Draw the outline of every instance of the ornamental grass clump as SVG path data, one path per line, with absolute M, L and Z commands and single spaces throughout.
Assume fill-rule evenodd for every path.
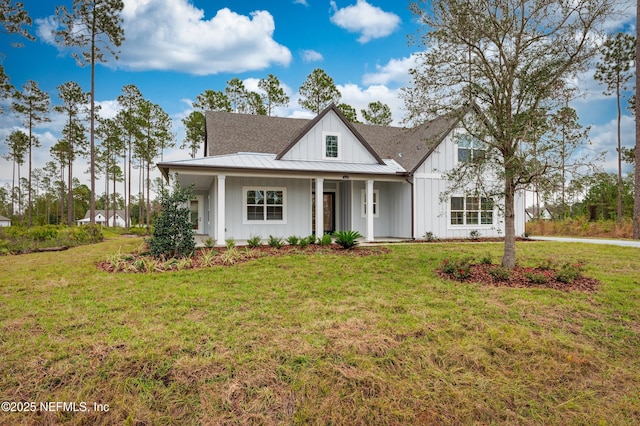
M 564 263 L 556 272 L 556 280 L 565 283 L 571 283 L 580 276 L 584 266 L 580 263 Z

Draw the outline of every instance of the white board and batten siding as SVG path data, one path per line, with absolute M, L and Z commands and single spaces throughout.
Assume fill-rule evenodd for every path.
M 225 210 L 226 224 L 225 239 L 244 240 L 257 236 L 266 239 L 270 235 L 277 237 L 286 238 L 292 235 L 305 236 L 311 234 L 311 202 L 310 179 L 266 178 L 260 178 L 227 176 L 225 188 L 226 196 Z M 246 207 L 245 192 L 247 188 L 263 188 L 267 190 L 283 190 L 285 199 L 284 206 L 285 212 L 283 221 L 276 223 L 251 223 L 246 221 Z M 211 194 L 212 203 L 211 210 L 215 216 L 217 206 L 216 198 L 214 195 L 216 189 L 212 188 Z M 213 225 L 209 229 L 209 235 L 214 233 Z
M 333 111 L 329 111 L 326 115 L 287 152 L 281 159 L 286 160 L 330 161 L 335 162 L 376 164 L 377 162 L 370 152 L 365 148 L 344 123 Z M 325 146 L 324 139 L 326 135 L 338 135 L 339 157 L 334 159 L 328 159 L 323 157 L 323 151 Z
M 374 238 L 388 237 L 401 238 L 411 238 L 411 185 L 406 182 L 391 182 L 375 181 L 373 188 L 377 195 L 377 213 L 374 217 Z M 363 193 L 367 184 L 363 181 L 353 181 L 351 185 L 351 195 L 350 204 L 355 207 L 351 211 L 351 228 L 359 232 L 366 236 L 366 217 L 363 210 Z
M 458 159 L 458 147 L 455 141 L 455 134 L 461 130 L 456 129 L 448 135 L 416 171 L 414 175 L 414 198 L 415 208 L 414 236 L 418 239 L 424 238 L 425 234 L 430 232 L 434 236 L 438 238 L 469 238 L 471 231 L 476 230 L 484 237 L 501 237 L 505 236 L 504 216 L 498 207 L 493 208 L 493 225 L 451 225 L 450 199 L 441 199 L 442 195 L 448 188 L 448 184 L 444 176 L 446 172 L 456 167 Z M 523 193 L 517 193 L 515 202 L 516 236 L 524 234 L 524 221 L 519 219 L 524 217 L 525 200 Z M 496 204 L 503 203 L 503 200 L 493 200 Z

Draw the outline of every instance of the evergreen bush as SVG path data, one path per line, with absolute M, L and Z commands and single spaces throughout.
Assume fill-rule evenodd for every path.
M 172 192 L 170 193 L 165 189 L 161 190 L 160 201 L 162 211 L 160 215 L 156 220 L 154 230 L 149 243 L 151 254 L 155 257 L 187 257 L 195 250 L 195 241 L 192 224 L 190 218 L 190 210 L 187 206 L 192 197 L 192 187 L 186 188 L 181 188 L 176 179 Z

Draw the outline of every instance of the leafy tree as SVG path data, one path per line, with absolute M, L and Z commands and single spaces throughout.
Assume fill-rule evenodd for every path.
M 162 210 L 160 216 L 156 219 L 153 233 L 150 242 L 150 246 L 151 254 L 156 257 L 185 257 L 190 255 L 195 248 L 195 241 L 192 224 L 190 218 L 191 212 L 187 204 L 192 197 L 192 188 L 182 188 L 176 179 L 171 194 L 164 188 L 160 193 L 160 202 Z
M 13 162 L 11 192 L 11 215 L 14 215 L 15 199 L 13 189 L 17 186 L 15 185 L 16 167 L 17 169 L 18 183 L 20 180 L 20 167 L 24 162 L 24 158 L 29 142 L 28 135 L 19 130 L 15 130 L 4 140 L 8 148 L 8 152 L 2 157 Z
M 195 101 L 192 106 L 196 109 L 202 112 L 209 111 L 224 111 L 229 112 L 233 111 L 231 102 L 228 96 L 224 93 L 220 91 L 208 90 L 197 96 Z
M 548 131 L 550 117 L 546 114 L 560 106 L 557 91 L 574 74 L 584 69 L 597 52 L 592 46 L 593 35 L 600 33 L 600 26 L 613 10 L 613 0 L 578 0 L 570 2 L 551 0 L 520 0 L 486 1 L 435 0 L 412 3 L 411 9 L 425 28 L 420 40 L 425 47 L 415 68 L 411 70 L 413 86 L 403 91 L 410 121 L 420 122 L 442 114 L 455 114 L 469 135 L 485 144 L 485 154 L 475 161 L 461 163 L 450 181 L 450 191 L 464 190 L 475 177 L 477 188 L 488 196 L 502 198 L 505 223 L 505 241 L 502 267 L 514 268 L 516 261 L 514 200 L 516 191 L 529 185 L 536 176 L 548 173 L 553 163 L 545 162 L 535 163 L 532 144 Z M 482 182 L 480 178 L 490 167 L 502 182 Z M 552 157 L 551 151 L 559 147 L 547 144 L 547 156 Z M 463 106 L 471 104 L 475 114 Z
M 246 105 L 245 112 L 249 114 L 260 115 L 267 115 L 267 110 L 265 104 L 266 97 L 256 92 L 246 92 Z
M 122 129 L 124 142 L 123 153 L 123 174 L 125 198 L 125 215 L 126 227 L 130 226 L 131 215 L 130 208 L 131 202 L 132 160 L 134 141 L 139 137 L 139 106 L 143 97 L 136 85 L 127 85 L 122 88 L 122 94 L 117 97 L 118 104 L 120 105 L 120 110 L 116 117 L 119 127 Z
M 302 107 L 316 114 L 318 114 L 332 103 L 337 104 L 341 98 L 341 94 L 335 85 L 334 81 L 324 70 L 317 68 L 312 71 L 299 89 L 300 98 L 298 101 Z
M 640 239 L 640 120 L 637 119 L 640 117 L 640 105 L 636 101 L 636 97 L 634 93 L 634 101 L 633 105 L 635 118 L 635 155 L 634 168 L 635 172 L 634 177 L 634 200 L 633 223 L 633 238 Z M 636 35 L 635 56 L 635 66 L 636 70 L 635 83 L 636 93 L 640 85 L 640 75 L 638 71 L 640 68 L 640 27 L 637 23 L 640 22 L 640 2 L 636 2 Z
M 109 179 L 111 178 L 113 185 L 113 211 L 116 212 L 116 183 L 123 180 L 122 170 L 119 166 L 118 161 L 118 154 L 122 152 L 125 146 L 122 129 L 117 121 L 113 119 L 100 119 L 97 130 L 97 134 L 102 140 L 101 148 L 98 155 L 99 163 L 102 163 L 103 169 L 105 173 L 105 190 L 107 201 L 105 204 L 106 218 L 110 218 L 109 191 Z M 115 213 L 113 216 L 113 226 L 116 226 Z
M 360 123 L 360 122 L 357 117 L 357 112 L 355 108 L 345 103 L 341 103 L 337 105 L 337 107 L 349 122 L 354 123 Z
M 197 151 L 204 140 L 205 130 L 205 117 L 203 113 L 199 111 L 192 111 L 189 115 L 182 120 L 185 128 L 185 138 L 180 147 L 182 149 L 188 148 L 190 152 L 190 157 L 195 158 Z
M 285 92 L 276 76 L 270 73 L 267 78 L 260 79 L 258 86 L 266 93 L 266 115 L 271 116 L 274 108 L 280 106 L 286 107 L 289 103 L 290 98 Z
M 360 110 L 365 121 L 368 124 L 386 126 L 390 125 L 393 122 L 391 110 L 389 106 L 379 101 L 375 101 L 368 104 L 367 109 Z
M 181 149 L 188 148 L 190 151 L 190 157 L 195 158 L 196 152 L 204 141 L 205 133 L 205 117 L 204 115 L 206 111 L 223 111 L 232 112 L 231 102 L 225 93 L 218 91 L 206 90 L 202 94 L 198 95 L 195 102 L 192 105 L 195 110 L 182 120 L 185 127 L 186 135 L 184 140 L 180 147 Z
M 66 123 L 63 133 L 63 143 L 57 148 L 63 148 L 67 150 L 65 157 L 67 161 L 68 179 L 69 185 L 67 197 L 67 225 L 73 226 L 73 190 L 70 183 L 73 181 L 73 163 L 79 155 L 83 156 L 87 154 L 87 148 L 86 130 L 81 121 L 84 115 L 87 111 L 87 106 L 89 102 L 89 97 L 76 82 L 71 81 L 58 86 L 59 94 L 62 104 L 54 106 L 55 111 L 65 115 L 66 119 Z
M 619 224 L 622 220 L 622 192 L 623 188 L 622 175 L 621 117 L 621 102 L 622 92 L 627 89 L 626 85 L 633 75 L 631 71 L 632 66 L 635 59 L 635 38 L 631 35 L 622 33 L 618 33 L 615 37 L 609 37 L 605 42 L 602 48 L 602 62 L 597 63 L 594 78 L 607 86 L 604 93 L 607 95 L 615 94 L 617 103 L 617 150 L 618 172 L 618 201 L 617 218 Z
M 96 118 L 95 103 L 95 67 L 98 62 L 106 62 L 104 51 L 108 52 L 118 60 L 117 53 L 113 47 L 119 47 L 124 39 L 124 31 L 121 26 L 122 22 L 121 13 L 124 6 L 123 0 L 74 0 L 71 12 L 64 5 L 55 7 L 59 28 L 53 32 L 59 44 L 68 47 L 86 49 L 78 53 L 72 53 L 79 67 L 89 65 L 91 72 L 90 107 L 90 171 L 91 179 L 90 214 L 90 223 L 95 225 L 95 122 Z
M 28 227 L 31 227 L 31 196 L 32 166 L 32 152 L 34 147 L 40 147 L 40 142 L 33 133 L 33 129 L 37 124 L 50 121 L 48 116 L 50 105 L 50 98 L 48 94 L 40 89 L 35 81 L 29 80 L 23 86 L 23 91 L 14 93 L 16 94 L 11 106 L 12 110 L 18 114 L 23 116 L 23 124 L 28 130 L 28 154 L 29 158 L 28 167 L 28 188 L 27 221 Z
M 232 111 L 238 113 L 242 113 L 246 112 L 247 108 L 247 92 L 243 82 L 237 77 L 228 81 L 225 90 L 226 95 L 232 107 Z
M 32 21 L 27 12 L 24 8 L 24 4 L 20 2 L 12 2 L 12 0 L 0 0 L 0 32 L 4 34 L 16 34 L 25 38 L 31 41 L 35 40 L 26 27 L 31 26 Z M 0 64 L 0 98 L 5 99 L 10 96 L 13 90 L 9 77 L 4 71 L 4 67 Z M 21 44 L 15 43 L 14 47 L 21 47 Z M 4 112 L 1 105 L 0 107 L 0 114 Z M 0 56 L 4 56 L 3 52 L 0 52 Z
M 140 133 L 136 141 L 135 150 L 136 157 L 140 160 L 140 165 L 146 172 L 146 176 L 142 180 L 146 185 L 146 193 L 147 210 L 146 225 L 150 226 L 151 216 L 150 193 L 151 181 L 150 177 L 151 165 L 154 160 L 158 155 L 162 155 L 163 148 L 169 146 L 172 142 L 174 137 L 171 131 L 172 122 L 167 113 L 158 105 L 144 99 L 140 104 Z

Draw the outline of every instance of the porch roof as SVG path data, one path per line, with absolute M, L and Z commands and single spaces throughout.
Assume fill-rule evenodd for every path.
M 233 169 L 250 171 L 273 171 L 311 173 L 335 173 L 398 176 L 406 174 L 406 170 L 393 159 L 385 159 L 383 164 L 334 162 L 322 161 L 312 161 L 276 159 L 276 154 L 254 153 L 238 153 L 168 162 L 158 163 L 158 166 L 166 179 L 171 169 L 183 169 L 226 170 Z

